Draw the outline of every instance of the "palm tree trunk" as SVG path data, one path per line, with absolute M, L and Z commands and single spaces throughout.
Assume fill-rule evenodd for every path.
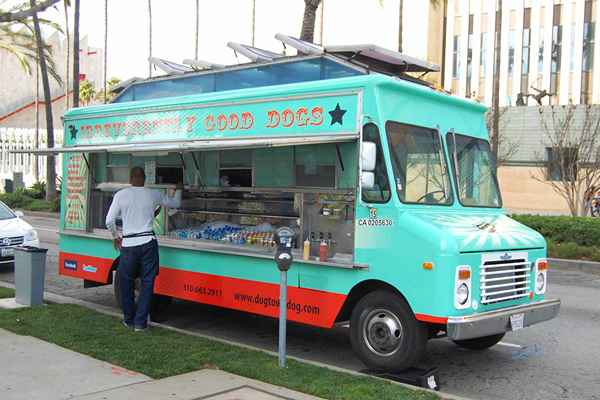
M 107 104 L 107 59 L 108 51 L 107 53 L 108 25 L 108 0 L 105 0 L 105 13 L 104 18 L 105 16 L 104 43 L 104 52 L 103 75 L 103 85 L 104 103 Z
M 152 56 L 152 15 L 151 0 L 148 0 L 148 4 L 149 30 L 149 36 L 148 34 L 149 40 L 149 58 L 153 57 Z M 153 76 L 152 75 L 152 64 L 149 59 L 148 64 L 149 62 L 149 77 Z
M 316 18 L 316 12 L 320 4 L 321 0 L 305 0 L 305 6 L 303 19 L 300 38 L 303 40 L 310 42 L 314 42 L 314 33 Z
M 255 42 L 256 22 L 256 0 L 252 0 L 252 24 L 251 41 L 251 45 L 254 46 L 255 46 Z
M 65 64 L 66 68 L 65 75 L 65 109 L 67 110 L 70 105 L 69 86 L 70 54 L 70 38 L 69 27 L 68 0 L 64 0 L 65 27 L 66 41 L 66 60 Z
M 75 0 L 74 11 L 74 18 L 73 41 L 73 107 L 79 107 L 79 77 L 80 73 L 79 64 L 80 53 L 79 48 L 79 24 L 80 4 L 80 0 Z
M 41 73 L 44 96 L 45 106 L 47 141 L 47 148 L 54 148 L 54 141 L 53 122 L 51 96 L 48 72 L 45 58 L 43 52 L 44 45 L 39 23 L 37 13 L 33 13 L 33 18 L 36 41 L 37 52 Z M 56 184 L 55 157 L 49 154 L 46 158 L 46 200 L 54 200 L 56 196 Z M 31 7 L 35 7 L 35 0 L 30 0 Z
M 196 6 L 195 11 L 196 9 L 195 29 L 195 56 L 194 60 L 198 60 L 198 54 L 199 34 L 199 0 L 196 0 Z
M 403 49 L 403 0 L 399 0 L 399 23 L 398 44 L 398 52 L 402 53 Z
M 495 25 L 495 40 L 493 82 L 492 103 L 492 124 L 491 149 L 496 158 L 498 157 L 499 143 L 499 108 L 500 86 L 501 47 L 502 19 L 502 0 L 497 0 L 497 9 Z

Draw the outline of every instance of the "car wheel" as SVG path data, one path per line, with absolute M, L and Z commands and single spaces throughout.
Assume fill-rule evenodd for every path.
M 426 325 L 416 320 L 412 311 L 406 302 L 399 296 L 389 291 L 379 290 L 368 294 L 359 301 L 352 312 L 350 330 L 352 347 L 359 358 L 370 368 L 378 370 L 395 371 L 401 371 L 417 364 L 424 354 L 428 337 Z
M 484 350 L 495 345 L 502 340 L 505 335 L 504 332 L 500 334 L 487 336 L 477 338 L 461 340 L 454 340 L 454 343 L 461 347 L 472 350 Z

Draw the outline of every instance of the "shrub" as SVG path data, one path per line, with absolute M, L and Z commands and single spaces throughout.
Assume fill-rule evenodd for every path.
M 45 182 L 36 182 L 29 188 L 23 190 L 24 193 L 28 196 L 34 199 L 44 199 L 46 195 L 46 186 Z
M 600 219 L 588 217 L 550 216 L 520 215 L 512 215 L 514 219 L 524 224 L 541 233 L 547 239 L 559 243 L 571 242 L 580 246 L 600 246 Z
M 33 200 L 33 199 L 25 194 L 21 189 L 13 193 L 6 193 L 0 194 L 0 200 L 4 202 L 8 206 L 13 209 L 18 208 L 22 208 L 26 209 Z

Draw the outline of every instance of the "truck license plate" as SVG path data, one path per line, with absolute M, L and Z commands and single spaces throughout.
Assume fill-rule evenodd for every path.
M 518 313 L 520 314 L 515 314 L 510 316 L 511 331 L 515 331 L 523 328 L 524 320 L 524 313 Z
M 14 249 L 12 248 L 2 248 L 1 251 L 0 255 L 3 257 L 12 256 L 14 255 Z

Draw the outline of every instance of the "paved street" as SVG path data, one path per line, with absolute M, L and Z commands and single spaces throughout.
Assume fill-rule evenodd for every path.
M 438 366 L 443 391 L 475 398 L 499 399 L 600 399 L 600 343 L 598 336 L 600 329 L 600 275 L 551 270 L 549 296 L 562 298 L 563 305 L 558 319 L 515 333 L 508 334 L 502 342 L 488 351 L 474 352 L 461 349 L 444 339 L 430 342 L 424 365 Z M 175 302 L 169 324 L 184 329 L 242 342 L 276 351 L 276 320 L 185 302 Z M 325 330 L 292 324 L 288 330 L 288 350 L 293 355 L 358 370 L 365 367 L 353 356 L 346 329 Z M 61 278 L 56 273 L 57 239 L 57 221 L 49 218 L 33 217 L 27 219 L 38 229 L 43 245 L 49 248 L 46 290 L 110 306 L 115 306 L 111 287 L 83 289 L 81 281 Z M 2 266 L 0 280 L 13 282 L 13 270 Z

